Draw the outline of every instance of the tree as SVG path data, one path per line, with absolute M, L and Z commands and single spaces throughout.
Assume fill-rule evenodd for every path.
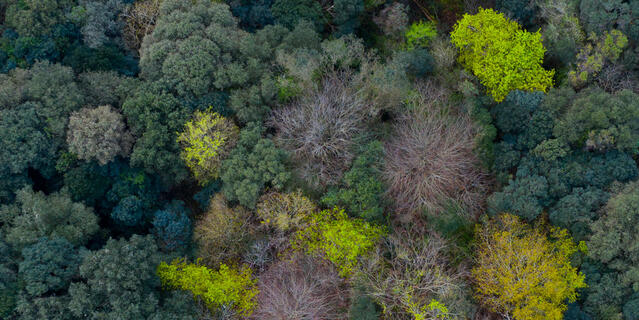
M 278 130 L 274 140 L 280 147 L 291 152 L 291 157 L 295 162 L 299 175 L 311 185 L 317 187 L 324 187 L 338 182 L 343 174 L 348 168 L 354 156 L 352 150 L 355 144 L 355 138 L 364 131 L 366 125 L 370 118 L 367 111 L 368 104 L 352 89 L 348 87 L 345 80 L 341 79 L 336 75 L 332 75 L 323 81 L 321 89 L 315 90 L 303 95 L 301 99 L 284 108 L 279 108 L 272 113 L 272 117 L 268 121 L 269 125 L 273 126 Z
M 279 232 L 284 233 L 302 228 L 304 219 L 316 211 L 317 207 L 310 199 L 306 197 L 298 190 L 297 192 L 285 193 L 271 192 L 266 194 L 261 197 L 258 203 L 256 212 L 262 223 L 274 228 Z
M 306 20 L 314 24 L 316 32 L 320 32 L 324 29 L 325 20 L 320 3 L 312 0 L 275 0 L 271 8 L 272 15 L 277 23 L 281 24 L 290 29 L 296 26 L 300 20 Z
M 12 249 L 4 240 L 3 234 L 0 232 L 0 316 L 4 318 L 9 318 L 14 311 L 17 296 L 19 287 L 17 281 L 17 265 L 15 257 L 12 254 Z
M 364 0 L 334 0 L 333 7 L 333 22 L 336 26 L 336 35 L 339 36 L 353 33 L 360 26 L 360 16 L 364 11 Z
M 193 234 L 193 238 L 198 250 L 198 256 L 206 264 L 210 266 L 216 266 L 222 263 L 235 263 L 240 261 L 243 253 L 247 250 L 248 244 L 253 235 L 252 229 L 250 225 L 250 212 L 239 206 L 230 208 L 221 194 L 216 194 L 210 201 L 209 207 L 205 214 L 196 221 Z
M 67 22 L 66 14 L 70 12 L 75 0 L 45 0 L 41 1 L 35 0 L 20 1 L 16 0 L 8 0 L 3 2 L 5 2 L 7 6 L 5 13 L 5 24 L 10 27 L 16 29 L 19 34 L 27 36 L 37 36 L 49 34 L 55 25 Z
M 429 42 L 437 35 L 437 31 L 436 27 L 433 22 L 429 22 L 420 21 L 412 24 L 405 33 L 406 43 L 406 49 L 410 51 L 428 46 Z
M 428 92 L 429 88 L 424 87 L 422 92 L 411 101 L 412 111 L 401 116 L 395 125 L 393 135 L 385 144 L 384 167 L 382 177 L 387 186 L 387 194 L 393 202 L 393 208 L 396 213 L 409 217 L 414 216 L 424 210 L 428 210 L 434 213 L 438 212 L 448 204 L 450 200 L 459 201 L 471 212 L 478 209 L 486 186 L 485 175 L 482 170 L 479 160 L 474 152 L 477 130 L 469 117 L 463 114 L 447 114 L 438 103 L 443 97 L 434 95 Z
M 221 176 L 223 183 L 222 191 L 229 201 L 237 201 L 242 205 L 250 208 L 254 208 L 260 193 L 267 184 L 276 189 L 282 189 L 290 177 L 290 173 L 286 170 L 284 163 L 287 158 L 287 153 L 277 148 L 271 140 L 260 136 L 265 129 L 258 124 L 251 123 L 241 131 L 237 145 L 231 152 L 228 158 L 222 163 Z
M 219 178 L 219 171 L 222 162 L 228 155 L 235 145 L 237 138 L 239 134 L 239 130 L 231 120 L 226 118 L 215 112 L 209 110 L 205 112 L 196 111 L 192 120 L 186 123 L 184 129 L 177 138 L 182 147 L 181 157 L 185 162 L 201 185 L 205 185 L 215 179 Z
M 577 299 L 577 289 L 585 287 L 583 275 L 570 265 L 570 257 L 582 247 L 575 245 L 565 229 L 551 227 L 549 231 L 545 231 L 543 226 L 532 227 L 522 222 L 516 216 L 505 213 L 477 228 L 478 247 L 476 265 L 471 272 L 475 284 L 478 299 L 491 310 L 499 313 L 509 319 L 562 319 L 566 306 L 566 301 L 573 302 Z
M 42 192 L 34 192 L 27 186 L 17 191 L 15 204 L 0 207 L 0 215 L 6 223 L 4 227 L 7 232 L 7 241 L 19 249 L 36 242 L 41 237 L 58 238 L 64 238 L 72 244 L 77 246 L 86 244 L 93 234 L 98 231 L 98 219 L 91 208 L 79 203 L 73 202 L 67 192 L 59 192 L 47 195 Z
M 88 160 L 96 159 L 103 166 L 118 155 L 125 157 L 129 155 L 133 142 L 133 138 L 127 130 L 122 117 L 123 116 L 110 106 L 100 106 L 92 109 L 84 108 L 71 114 L 69 121 L 67 137 L 67 142 L 69 146 L 69 150 L 81 159 Z
M 130 195 L 121 199 L 118 203 L 113 209 L 111 213 L 111 218 L 117 223 L 122 225 L 126 227 L 132 227 L 137 226 L 143 223 L 144 213 L 144 204 L 138 197 L 134 195 Z
M 459 50 L 459 61 L 465 68 L 474 73 L 487 88 L 489 93 L 497 102 L 501 102 L 509 92 L 516 89 L 528 91 L 545 91 L 552 86 L 554 71 L 546 71 L 541 65 L 545 50 L 541 42 L 541 32 L 531 33 L 522 30 L 517 23 L 490 9 L 480 9 L 478 13 L 474 15 L 465 14 L 461 20 L 456 23 L 451 34 L 451 41 Z
M 163 0 L 146 0 L 144 1 L 137 1 L 132 5 L 126 8 L 120 15 L 124 22 L 123 30 L 122 30 L 124 41 L 128 48 L 138 53 L 139 50 L 145 36 L 151 34 L 155 26 L 158 17 L 160 13 L 160 5 Z
M 343 209 L 335 208 L 311 214 L 306 220 L 306 227 L 296 232 L 291 243 L 295 249 L 304 251 L 310 254 L 318 255 L 334 263 L 343 277 L 352 275 L 360 257 L 369 253 L 375 246 L 377 242 L 384 234 L 383 229 L 360 219 L 352 219 L 347 216 Z
M 598 39 L 594 33 L 590 35 L 588 39 L 591 43 L 586 44 L 579 52 L 576 58 L 577 62 L 576 70 L 569 71 L 568 76 L 574 88 L 580 88 L 584 86 L 593 78 L 597 76 L 604 67 L 613 63 L 618 59 L 623 50 L 627 45 L 628 41 L 627 37 L 621 32 L 617 30 L 613 30 L 609 32 L 605 31 L 603 35 Z
M 160 259 L 154 239 L 150 236 L 133 235 L 129 240 L 123 239 L 119 240 L 109 239 L 103 248 L 85 255 L 79 268 L 80 272 L 79 281 L 72 283 L 69 289 L 70 298 L 69 308 L 75 319 L 156 319 L 195 319 L 194 308 L 185 302 L 180 309 L 174 310 L 170 304 L 175 302 L 175 296 L 160 300 L 159 291 L 161 283 L 155 272 Z
M 264 273 L 260 275 L 257 284 L 260 289 L 260 293 L 256 296 L 257 306 L 253 315 L 255 319 L 346 319 L 341 308 L 345 304 L 348 294 L 344 289 L 344 281 L 339 275 L 336 269 L 325 262 L 312 257 L 301 255 L 296 255 L 290 259 L 278 261 Z
M 184 249 L 189 245 L 192 233 L 192 224 L 188 214 L 188 210 L 182 201 L 176 200 L 167 205 L 163 210 L 156 211 L 152 222 L 153 228 L 152 230 L 162 249 L 169 251 Z
M 590 257 L 605 264 L 619 274 L 620 285 L 633 289 L 639 285 L 639 277 L 636 271 L 636 266 L 639 259 L 639 251 L 634 244 L 637 238 L 637 222 L 639 218 L 639 182 L 632 182 L 617 188 L 615 193 L 610 199 L 604 208 L 604 215 L 591 225 L 593 232 L 588 242 L 589 252 Z
M 251 32 L 255 32 L 256 30 L 264 28 L 265 26 L 273 24 L 274 20 L 270 9 L 273 3 L 273 0 L 231 0 L 229 4 L 234 15 L 239 19 L 241 27 Z
M 69 286 L 73 278 L 77 276 L 81 258 L 77 250 L 66 240 L 62 238 L 49 239 L 45 238 L 41 238 L 35 243 L 27 247 L 22 250 L 22 256 L 24 259 L 19 265 L 19 276 L 25 283 L 25 289 L 27 294 L 31 297 L 43 296 L 48 293 L 53 292 L 64 292 Z
M 593 89 L 576 98 L 568 108 L 562 119 L 558 121 L 553 130 L 556 137 L 576 147 L 583 147 L 589 150 L 604 152 L 615 149 L 633 154 L 639 153 L 639 105 L 639 101 L 636 94 L 628 90 L 624 90 L 614 95 L 609 94 L 600 89 Z
M 605 0 L 601 1 L 589 0 L 579 1 L 579 6 L 580 20 L 582 21 L 585 31 L 589 34 L 593 32 L 599 34 L 618 27 L 623 33 L 628 35 L 633 40 L 639 40 L 639 27 L 632 21 L 639 16 L 636 10 L 638 5 L 632 1 L 628 2 L 621 0 Z
M 164 287 L 191 291 L 195 297 L 201 299 L 210 309 L 214 310 L 223 307 L 232 307 L 236 312 L 242 316 L 250 316 L 256 305 L 255 298 L 259 291 L 253 278 L 251 269 L 246 267 L 238 269 L 229 267 L 224 264 L 220 264 L 219 270 L 215 271 L 210 269 L 205 266 L 197 264 L 190 264 L 183 260 L 178 259 L 169 264 L 162 262 L 157 269 L 157 273 L 161 280 Z
M 362 148 L 362 152 L 356 157 L 350 170 L 346 172 L 343 178 L 341 188 L 330 190 L 321 200 L 323 204 L 329 207 L 342 206 L 351 213 L 371 222 L 375 221 L 379 222 L 383 220 L 386 201 L 384 197 L 385 188 L 381 178 L 381 174 L 383 167 L 383 159 L 384 151 L 382 143 L 378 141 L 372 141 Z
M 74 12 L 81 18 L 82 25 L 81 30 L 84 42 L 87 46 L 94 49 L 104 45 L 110 41 L 117 42 L 121 42 L 121 31 L 123 27 L 122 21 L 118 19 L 119 14 L 124 11 L 126 7 L 126 3 L 121 0 L 90 0 L 80 1 L 80 6 L 74 8 Z
M 466 270 L 461 266 L 455 266 L 452 256 L 449 251 L 452 247 L 447 241 L 435 233 L 415 224 L 409 225 L 399 225 L 394 229 L 392 234 L 388 235 L 377 250 L 373 252 L 358 266 L 356 278 L 366 290 L 365 294 L 382 307 L 384 318 L 401 319 L 448 319 L 444 316 L 438 317 L 438 312 L 433 301 L 443 305 L 451 313 L 461 318 L 469 318 L 473 312 L 469 287 L 463 280 L 466 276 Z

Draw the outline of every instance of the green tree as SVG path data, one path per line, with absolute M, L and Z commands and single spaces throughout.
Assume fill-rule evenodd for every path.
M 566 229 L 552 227 L 548 233 L 542 227 L 532 227 L 519 220 L 516 216 L 509 214 L 502 214 L 482 226 L 477 227 L 478 248 L 476 265 L 471 272 L 473 280 L 476 285 L 477 298 L 492 311 L 502 314 L 506 317 L 523 320 L 544 319 L 561 320 L 566 309 L 566 301 L 574 302 L 578 295 L 576 290 L 586 287 L 583 274 L 570 264 L 570 257 L 581 248 L 574 244 Z
M 71 284 L 69 290 L 70 297 L 69 308 L 75 319 L 159 319 L 195 319 L 193 304 L 182 303 L 182 309 L 175 309 L 173 303 L 181 303 L 173 300 L 176 296 L 160 299 L 159 291 L 161 283 L 155 272 L 161 258 L 154 240 L 152 236 L 144 236 L 134 235 L 128 240 L 123 239 L 119 240 L 109 239 L 103 248 L 85 255 L 79 269 L 79 281 Z
M 286 170 L 284 163 L 287 158 L 286 152 L 277 148 L 270 139 L 262 138 L 263 127 L 258 124 L 251 123 L 240 132 L 238 143 L 229 156 L 222 164 L 221 177 L 223 184 L 222 190 L 229 201 L 237 201 L 242 205 L 250 208 L 254 208 L 260 193 L 268 184 L 276 189 L 282 189 L 290 177 L 290 173 Z
M 321 211 L 308 216 L 306 220 L 306 227 L 296 232 L 293 238 L 293 247 L 311 254 L 316 254 L 334 263 L 343 277 L 352 275 L 360 257 L 369 253 L 375 246 L 377 242 L 384 234 L 383 229 L 360 219 L 349 219 L 343 209 L 336 208 Z
M 381 176 L 381 171 L 383 167 L 383 161 L 384 151 L 382 143 L 378 141 L 373 141 L 362 148 L 363 152 L 356 157 L 350 170 L 345 173 L 342 182 L 342 186 L 338 189 L 330 190 L 322 199 L 322 203 L 328 207 L 341 206 L 353 214 L 372 222 L 375 221 L 380 222 L 384 219 L 385 200 L 384 196 L 385 188 Z
M 177 139 L 182 146 L 182 151 L 181 156 L 184 161 L 201 185 L 205 185 L 213 180 L 218 178 L 222 161 L 226 158 L 235 144 L 240 131 L 231 120 L 226 118 L 215 112 L 210 110 L 205 112 L 196 111 L 192 120 L 186 123 L 184 129 L 179 135 Z
M 25 246 L 37 242 L 40 237 L 64 238 L 74 245 L 84 245 L 99 228 L 97 223 L 98 219 L 91 208 L 79 203 L 73 202 L 67 192 L 60 192 L 46 195 L 42 192 L 34 192 L 27 186 L 17 191 L 15 204 L 0 207 L 0 216 L 5 223 L 4 228 L 7 232 L 6 238 L 8 242 L 14 245 L 17 249 L 21 249 Z
M 545 50 L 541 42 L 541 32 L 531 33 L 522 30 L 517 23 L 490 9 L 480 9 L 478 13 L 474 15 L 465 14 L 461 20 L 456 23 L 451 34 L 451 41 L 459 50 L 459 61 L 465 68 L 474 73 L 487 88 L 489 93 L 497 102 L 501 102 L 509 92 L 516 89 L 528 91 L 545 91 L 552 86 L 554 71 L 545 70 L 541 65 Z
M 28 295 L 34 297 L 44 295 L 49 292 L 61 292 L 66 291 L 72 280 L 79 272 L 78 268 L 81 261 L 81 258 L 77 250 L 67 240 L 60 238 L 51 239 L 41 238 L 35 243 L 27 247 L 22 250 L 22 256 L 24 260 L 19 264 L 19 276 L 25 283 L 25 289 Z
M 190 264 L 183 260 L 178 259 L 169 264 L 162 262 L 157 269 L 157 273 L 161 280 L 164 288 L 186 290 L 191 291 L 196 298 L 202 299 L 206 306 L 214 310 L 224 306 L 234 308 L 241 316 L 250 316 L 256 304 L 255 297 L 259 291 L 255 285 L 257 281 L 253 279 L 251 269 L 246 267 L 238 269 L 229 267 L 221 263 L 218 271 L 212 270 L 203 265 L 197 264 Z
M 319 2 L 311 0 L 275 0 L 271 8 L 272 15 L 277 23 L 281 24 L 290 29 L 292 29 L 297 25 L 300 20 L 306 20 L 313 23 L 316 31 L 320 32 L 324 29 L 325 19 Z
M 605 151 L 615 149 L 633 154 L 639 153 L 639 100 L 637 94 L 628 90 L 624 90 L 615 94 L 609 94 L 600 89 L 592 89 L 579 96 L 571 103 L 562 119 L 558 121 L 553 130 L 555 136 L 575 147 L 583 147 L 588 150 Z

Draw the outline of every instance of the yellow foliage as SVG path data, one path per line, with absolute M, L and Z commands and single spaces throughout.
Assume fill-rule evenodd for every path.
M 252 312 L 256 305 L 255 297 L 258 293 L 258 289 L 256 286 L 256 280 L 252 278 L 252 272 L 250 268 L 231 268 L 222 263 L 218 271 L 212 270 L 198 263 L 192 264 L 180 259 L 176 259 L 170 264 L 163 262 L 157 267 L 157 273 L 161 280 L 163 287 L 170 289 L 178 289 L 191 291 L 195 297 L 200 298 L 210 309 L 214 310 L 222 306 L 227 306 L 232 305 L 235 310 L 242 316 L 249 316 Z
M 501 102 L 511 90 L 540 91 L 545 91 L 552 86 L 554 70 L 547 71 L 541 66 L 545 51 L 541 39 L 541 32 L 530 33 L 522 29 L 518 23 L 507 19 L 502 14 L 489 9 L 480 9 L 478 13 L 474 15 L 465 14 L 461 20 L 457 22 L 451 34 L 451 41 L 459 50 L 459 61 L 464 67 L 473 72 L 487 89 L 496 102 Z
M 282 233 L 300 227 L 304 218 L 317 211 L 317 208 L 310 199 L 302 195 L 300 191 L 289 193 L 282 193 L 274 192 L 266 194 L 260 198 L 257 208 L 257 214 L 262 219 L 262 223 L 275 228 Z
M 561 320 L 566 307 L 565 301 L 574 302 L 577 296 L 576 289 L 585 287 L 584 276 L 570 265 L 570 258 L 578 249 L 565 229 L 551 227 L 547 233 L 544 225 L 531 227 L 512 214 L 501 214 L 487 224 L 477 227 L 477 234 L 479 242 L 476 265 L 471 271 L 476 287 L 477 298 L 492 310 L 518 320 Z
M 179 134 L 177 140 L 182 147 L 181 157 L 193 173 L 196 179 L 203 185 L 219 177 L 219 171 L 222 161 L 228 154 L 235 144 L 239 133 L 239 129 L 234 123 L 215 112 L 209 110 L 204 112 L 196 111 L 192 120 L 186 123 L 183 132 Z
M 345 276 L 350 276 L 354 268 L 357 264 L 359 257 L 366 254 L 375 246 L 377 242 L 384 233 L 382 228 L 371 224 L 363 220 L 350 218 L 346 214 L 343 209 L 336 208 L 329 210 L 325 210 L 315 213 L 307 218 L 307 226 L 295 234 L 292 245 L 296 249 L 303 249 L 309 253 L 322 255 L 326 259 L 334 263 L 340 271 L 340 275 Z

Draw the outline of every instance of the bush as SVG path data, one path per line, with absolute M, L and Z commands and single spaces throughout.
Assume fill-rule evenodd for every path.
M 435 36 L 437 36 L 437 30 L 435 25 L 431 22 L 420 21 L 412 24 L 405 33 L 406 43 L 406 49 L 410 51 L 411 50 L 427 47 L 428 45 Z
M 274 228 L 280 232 L 284 232 L 296 230 L 303 226 L 303 222 L 307 217 L 316 212 L 317 208 L 314 203 L 299 191 L 291 193 L 283 193 L 271 192 L 266 194 L 261 197 L 258 203 L 256 212 L 262 223 Z
M 324 262 L 307 256 L 296 255 L 293 258 L 277 262 L 259 277 L 258 284 L 260 292 L 257 296 L 257 307 L 253 316 L 256 319 L 344 319 L 343 308 L 347 295 L 344 291 L 344 280 L 340 278 L 337 270 Z
M 215 112 L 210 110 L 205 112 L 196 111 L 192 120 L 186 123 L 184 131 L 180 133 L 177 139 L 182 147 L 181 157 L 182 157 L 200 184 L 204 185 L 219 177 L 219 171 L 222 162 L 228 155 L 235 144 L 239 134 L 239 130 L 230 119 L 227 119 Z
M 88 160 L 96 160 L 103 166 L 118 155 L 123 157 L 127 157 L 133 144 L 133 136 L 126 130 L 126 126 L 120 113 L 110 106 L 100 106 L 93 109 L 85 108 L 71 114 L 69 121 L 67 137 L 67 142 L 69 146 L 69 150 L 81 159 Z
M 274 110 L 268 123 L 278 131 L 275 137 L 276 143 L 284 149 L 290 151 L 299 175 L 313 186 L 322 187 L 336 183 L 348 168 L 354 156 L 353 151 L 355 137 L 363 131 L 368 120 L 366 112 L 367 104 L 337 76 L 333 75 L 323 81 L 322 88 L 302 95 L 301 99 L 288 106 Z
M 238 262 L 248 247 L 248 243 L 252 237 L 252 232 L 250 212 L 241 207 L 229 208 L 224 198 L 221 194 L 217 194 L 211 199 L 209 208 L 206 213 L 195 222 L 193 240 L 197 245 L 198 255 L 204 263 L 210 266 L 215 266 L 221 263 Z
M 388 187 L 387 193 L 394 202 L 396 212 L 402 214 L 413 214 L 422 209 L 433 211 L 441 210 L 449 198 L 459 200 L 473 212 L 480 208 L 485 190 L 485 176 L 482 172 L 478 158 L 474 153 L 476 129 L 470 119 L 464 115 L 448 115 L 440 107 L 435 105 L 440 97 L 431 97 L 425 92 L 413 104 L 418 110 L 398 119 L 394 129 L 394 134 L 385 145 L 385 155 L 383 177 Z

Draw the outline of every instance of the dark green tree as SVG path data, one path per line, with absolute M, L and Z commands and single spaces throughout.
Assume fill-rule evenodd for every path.
M 221 176 L 223 183 L 222 191 L 229 201 L 236 201 L 249 208 L 254 208 L 261 191 L 267 186 L 277 189 L 282 189 L 291 176 L 284 164 L 287 159 L 287 153 L 277 148 L 270 139 L 261 137 L 264 130 L 259 124 L 251 123 L 240 132 L 240 137 L 236 146 L 222 165 Z
M 325 22 L 325 18 L 323 15 L 322 8 L 318 2 L 313 0 L 275 0 L 271 8 L 272 15 L 277 23 L 281 24 L 290 29 L 296 26 L 300 20 L 306 20 L 310 22 L 314 25 L 316 31 L 319 32 L 323 31 Z

